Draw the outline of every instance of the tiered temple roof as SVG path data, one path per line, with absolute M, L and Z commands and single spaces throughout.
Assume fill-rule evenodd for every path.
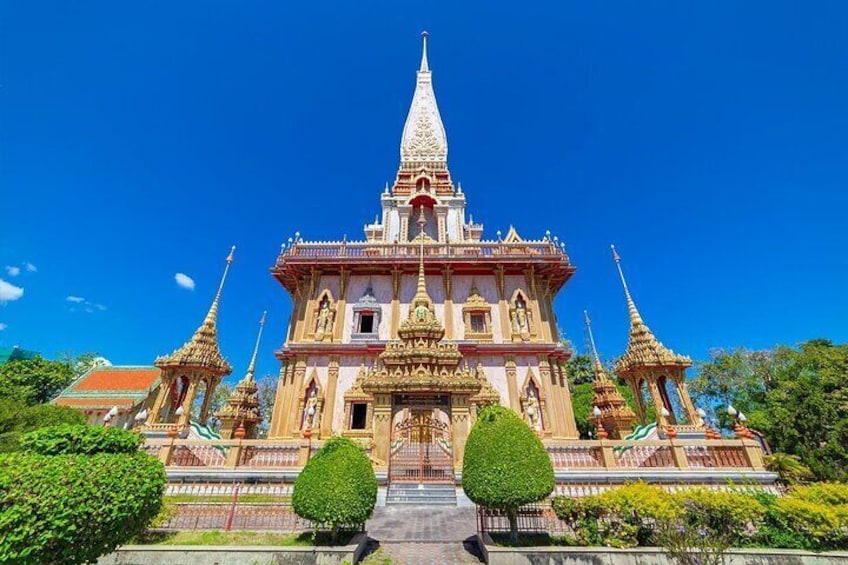
M 630 321 L 629 341 L 626 351 L 618 360 L 615 366 L 615 373 L 622 375 L 629 374 L 642 368 L 655 367 L 671 367 L 686 368 L 691 366 L 692 362 L 689 357 L 677 354 L 659 341 L 644 322 L 631 295 L 621 266 L 620 258 L 613 245 L 612 250 L 624 290 L 628 308 Z
M 216 325 L 219 305 L 226 278 L 234 257 L 235 245 L 226 259 L 226 265 L 218 289 L 208 312 L 203 322 L 188 341 L 169 355 L 157 358 L 154 364 L 161 369 L 172 368 L 199 368 L 220 376 L 232 373 L 232 368 L 220 352 Z

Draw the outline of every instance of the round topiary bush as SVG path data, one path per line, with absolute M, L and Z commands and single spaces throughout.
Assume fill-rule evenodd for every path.
M 141 532 L 159 511 L 166 482 L 164 467 L 158 460 L 141 452 L 130 454 L 65 455 L 47 456 L 30 453 L 19 453 L 0 456 L 0 564 L 62 565 L 88 563 L 126 543 Z
M 321 526 L 329 526 L 331 530 L 331 543 L 335 543 L 340 525 L 362 525 L 371 515 L 376 504 L 378 484 L 371 463 L 362 448 L 349 439 L 336 437 L 329 440 L 310 459 L 295 481 L 292 496 L 292 505 L 296 514 Z
M 90 426 L 86 425 L 61 425 L 42 428 L 24 435 L 21 441 L 21 447 L 23 451 L 44 455 L 88 454 L 105 453 L 136 453 L 144 439 L 141 435 L 131 431 L 118 428 Z
M 552 492 L 555 486 L 554 471 L 548 454 L 540 440 L 530 428 L 513 410 L 500 406 L 491 406 L 482 410 L 468 437 L 464 453 L 462 481 L 465 492 L 471 500 L 480 505 L 504 511 L 509 519 L 512 543 L 518 542 L 517 511 L 520 506 L 542 500 Z

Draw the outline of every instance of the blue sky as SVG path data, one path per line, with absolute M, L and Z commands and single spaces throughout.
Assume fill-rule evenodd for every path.
M 526 237 L 540 237 L 547 228 L 564 240 L 578 271 L 559 296 L 557 312 L 568 337 L 583 348 L 582 309 L 590 309 L 602 356 L 619 355 L 626 342 L 626 310 L 608 244 L 619 247 L 633 293 L 647 323 L 668 346 L 700 359 L 713 347 L 766 347 L 818 337 L 848 340 L 846 189 L 848 185 L 848 6 L 843 2 L 638 2 L 497 3 L 69 2 L 7 1 L 0 4 L 0 261 L 0 296 L 23 295 L 0 306 L 0 345 L 19 345 L 46 353 L 97 351 L 118 364 L 143 364 L 181 344 L 199 324 L 212 298 L 229 245 L 239 246 L 219 315 L 221 344 L 239 376 L 244 373 L 261 310 L 270 310 L 258 371 L 276 372 L 273 350 L 284 340 L 290 299 L 267 273 L 281 244 L 297 229 L 308 239 L 355 237 L 379 209 L 379 192 L 396 174 L 401 130 L 412 94 L 422 28 L 430 31 L 430 63 L 450 146 L 449 161 L 454 181 L 462 181 L 474 219 L 485 223 L 488 236 L 513 224 Z M 173 277 L 180 271 L 195 279 L 195 291 L 179 288 Z

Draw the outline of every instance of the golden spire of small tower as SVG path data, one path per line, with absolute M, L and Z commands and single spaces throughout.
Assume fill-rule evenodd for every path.
M 588 312 L 584 310 L 584 316 L 592 351 L 595 378 L 593 384 L 592 405 L 598 408 L 601 414 L 600 420 L 604 428 L 612 439 L 618 439 L 624 437 L 631 429 L 636 419 L 636 415 L 626 402 L 616 386 L 609 377 L 601 362 L 595 343 Z
M 688 357 L 677 354 L 663 345 L 653 334 L 643 320 L 630 293 L 621 265 L 621 259 L 614 246 L 611 246 L 613 255 L 623 286 L 628 307 L 630 322 L 630 333 L 628 345 L 625 352 L 616 364 L 616 373 L 626 372 L 641 367 L 689 367 L 692 363 Z
M 232 371 L 231 367 L 221 354 L 219 349 L 216 324 L 219 306 L 223 290 L 230 267 L 234 259 L 235 246 L 234 245 L 226 259 L 226 264 L 215 296 L 203 322 L 185 344 L 170 355 L 161 357 L 155 361 L 155 365 L 161 368 L 173 366 L 186 366 L 212 369 L 217 375 L 226 375 Z
M 256 341 L 250 362 L 244 380 L 246 381 L 250 381 L 254 380 L 255 369 L 255 365 L 258 352 L 264 327 L 266 321 L 267 311 L 264 311 L 260 320 L 260 325 Z
M 429 306 L 430 298 L 427 292 L 424 265 L 424 243 L 426 219 L 424 215 L 423 205 L 417 222 L 420 229 L 419 237 L 420 241 L 419 252 L 419 270 L 416 295 L 412 302 L 415 303 L 419 300 L 425 301 Z

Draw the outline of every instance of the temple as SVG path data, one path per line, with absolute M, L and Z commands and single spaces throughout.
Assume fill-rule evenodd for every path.
M 366 450 L 382 483 L 388 483 L 387 503 L 408 501 L 421 483 L 438 483 L 434 500 L 454 500 L 467 437 L 482 407 L 498 403 L 516 411 L 544 443 L 555 469 L 559 492 L 579 495 L 601 483 L 612 485 L 638 479 L 671 484 L 737 481 L 771 483 L 775 476 L 764 471 L 761 447 L 738 421 L 735 438 L 724 438 L 710 427 L 687 393 L 686 372 L 693 362 L 663 346 L 645 323 L 630 292 L 617 251 L 612 256 L 623 287 L 629 330 L 628 346 L 609 372 L 602 364 L 586 314 L 594 376 L 589 424 L 595 427 L 595 439 L 579 439 L 567 374 L 572 348 L 559 337 L 554 301 L 575 271 L 563 244 L 549 233 L 526 239 L 514 228 L 489 238 L 466 210 L 466 193 L 450 178 L 446 129 L 437 106 L 425 35 L 412 100 L 400 140 L 400 163 L 393 183 L 375 191 L 380 211 L 358 240 L 309 241 L 296 232 L 269 271 L 291 298 L 292 311 L 287 334 L 275 353 L 281 368 L 271 413 L 261 413 L 254 370 L 264 324 L 263 314 L 247 371 L 222 406 L 212 407 L 215 389 L 233 371 L 218 347 L 217 313 L 234 254 L 228 254 L 218 289 L 201 324 L 182 347 L 156 359 L 153 367 L 108 370 L 83 377 L 62 394 L 61 403 L 86 410 L 93 421 L 113 411 L 128 426 L 135 422 L 147 438 L 144 449 L 162 459 L 172 480 L 284 480 L 295 476 L 323 441 L 338 434 L 359 441 Z M 616 381 L 631 389 L 633 407 L 629 406 Z M 258 438 L 260 421 L 271 421 L 265 437 Z M 206 424 L 213 412 L 220 424 L 218 432 Z
M 438 449 L 447 466 L 440 472 L 454 476 L 450 463 L 461 461 L 465 439 L 480 406 L 495 402 L 514 408 L 542 438 L 578 438 L 564 366 L 571 352 L 560 340 L 553 309 L 554 298 L 575 270 L 562 246 L 547 236 L 525 240 L 512 228 L 506 237 L 484 238 L 483 226 L 466 215 L 466 196 L 450 177 L 446 131 L 436 101 L 424 34 L 421 63 L 400 144 L 400 164 L 393 185 L 382 190 L 378 219 L 364 226 L 364 240 L 325 242 L 296 238 L 281 254 L 271 271 L 293 300 L 293 313 L 287 339 L 277 353 L 282 365 L 269 439 L 300 438 L 306 431 L 321 439 L 337 434 L 371 440 L 375 462 L 404 468 L 403 475 L 415 479 L 417 473 L 404 462 L 424 443 L 433 455 Z

